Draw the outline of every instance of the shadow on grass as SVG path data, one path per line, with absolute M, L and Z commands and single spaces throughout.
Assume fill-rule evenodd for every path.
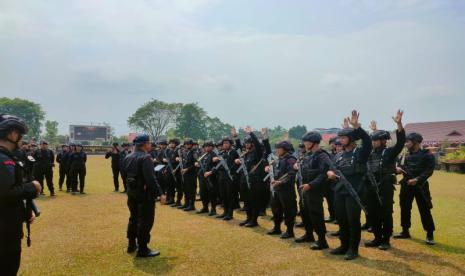
M 450 268 L 455 270 L 461 274 L 465 275 L 465 269 L 454 264 L 446 261 L 441 258 L 441 257 L 424 253 L 419 252 L 411 253 L 413 252 L 408 252 L 398 248 L 393 248 L 388 252 L 390 252 L 395 256 L 401 258 L 405 260 L 420 260 L 423 262 L 433 265 L 441 266 Z
M 439 243 L 435 244 L 437 245 L 427 247 L 434 251 L 437 251 L 450 253 L 461 254 L 465 254 L 465 248 L 451 245 Z M 425 241 L 417 238 L 412 238 L 411 240 L 415 242 L 420 244 L 425 245 Z
M 133 263 L 136 269 L 151 275 L 159 275 L 164 274 L 168 272 L 173 269 L 175 260 L 177 259 L 177 257 L 161 256 L 152 258 L 134 258 Z

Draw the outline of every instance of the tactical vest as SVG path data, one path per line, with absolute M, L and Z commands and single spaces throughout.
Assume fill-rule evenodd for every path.
M 420 175 L 427 167 L 428 166 L 427 161 L 428 160 L 427 155 L 429 154 L 428 150 L 420 150 L 419 152 L 411 154 L 411 153 L 407 154 L 404 158 L 404 162 L 403 166 L 404 170 L 408 173 L 409 178 L 414 178 Z
M 391 162 L 387 162 L 385 159 L 386 148 L 381 151 L 373 151 L 370 155 L 368 161 L 368 165 L 372 173 L 376 175 L 383 175 L 394 174 L 396 165 L 394 161 L 396 160 L 392 160 Z
M 357 152 L 358 148 L 354 148 L 354 150 L 350 152 L 345 152 L 339 156 L 337 160 L 336 161 L 336 165 L 339 170 L 346 176 L 350 176 L 359 174 L 363 174 L 362 175 L 366 173 L 366 164 L 364 163 L 360 163 L 357 159 Z
M 316 154 L 310 152 L 308 153 L 307 153 L 303 160 L 302 165 L 302 172 L 303 182 L 305 183 L 309 183 L 317 177 L 320 172 L 319 169 L 318 159 L 320 152 Z

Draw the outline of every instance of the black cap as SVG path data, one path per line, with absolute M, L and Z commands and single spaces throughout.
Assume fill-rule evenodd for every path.
M 140 145 L 145 143 L 150 142 L 150 138 L 149 135 L 145 134 L 140 134 L 142 135 L 137 135 L 135 139 L 134 138 L 133 142 L 135 145 Z
M 275 146 L 275 148 L 281 148 L 288 152 L 290 152 L 294 151 L 293 145 L 288 141 L 280 141 L 282 142 L 278 142 Z
M 351 128 L 344 128 L 338 132 L 338 137 L 342 137 L 344 136 L 348 137 L 351 141 L 355 141 L 359 139 L 355 133 L 355 129 Z
M 371 134 L 371 138 L 373 141 L 378 140 L 387 140 L 391 139 L 391 136 L 389 132 L 384 130 L 376 130 Z
M 406 137 L 406 140 L 408 140 L 418 143 L 422 143 L 423 139 L 422 135 L 418 133 L 414 132 L 411 132 L 413 133 L 409 133 Z

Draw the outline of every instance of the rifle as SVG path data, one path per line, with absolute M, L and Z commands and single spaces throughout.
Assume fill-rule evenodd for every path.
M 427 204 L 429 209 L 432 209 L 433 207 L 431 200 L 425 193 L 424 189 L 424 185 L 417 182 L 415 186 L 414 184 L 413 186 L 415 189 L 419 189 L 420 194 L 423 198 Z M 401 184 L 411 186 L 409 185 L 408 184 L 408 180 L 416 178 L 407 172 L 408 170 L 406 167 L 405 171 L 402 167 L 402 173 L 404 177 L 400 182 Z M 405 156 L 404 156 L 401 161 L 402 166 L 405 161 Z
M 38 217 L 42 214 L 36 205 L 34 200 L 30 199 L 31 200 L 24 200 L 27 214 L 26 229 L 27 227 L 27 247 L 30 247 L 31 245 L 31 235 L 30 218 L 31 218 L 29 214 L 34 213 L 36 217 Z
M 272 182 L 275 181 L 274 166 L 274 161 L 272 155 L 273 154 L 269 154 L 268 158 L 267 158 L 269 165 L 269 171 L 265 178 L 264 177 L 263 181 L 268 181 L 266 180 L 270 179 L 270 190 L 274 196 L 275 191 Z
M 357 192 L 352 185 L 345 177 L 335 166 L 335 165 L 330 161 L 326 163 L 328 164 L 330 170 L 334 172 L 338 178 L 338 181 L 342 183 L 350 195 L 356 202 L 363 211 L 368 215 L 368 211 L 367 210 L 363 204 Z
M 243 154 L 241 154 L 240 149 L 237 149 L 237 151 L 239 155 L 241 163 L 241 164 L 236 173 L 240 173 L 242 171 L 246 179 L 246 182 L 249 189 L 251 189 L 251 183 L 250 185 L 249 175 L 245 162 L 244 157 L 245 153 Z
M 168 162 L 166 163 L 168 163 L 168 167 L 176 183 L 177 183 L 177 179 L 175 175 L 175 171 L 176 172 L 173 168 L 170 158 L 168 158 L 167 153 L 166 155 L 167 150 L 165 150 L 164 155 Z
M 220 160 L 218 165 L 213 169 L 215 171 L 222 167 L 224 168 L 227 174 L 231 181 L 233 181 L 233 176 L 231 174 L 230 169 L 223 157 L 222 157 L 218 155 L 219 160 Z
M 375 191 L 378 201 L 381 207 L 383 205 L 379 190 L 379 185 L 373 172 L 371 168 L 371 166 L 370 162 L 367 162 L 367 172 L 366 174 Z
M 183 183 L 184 181 L 184 171 L 183 173 L 184 167 L 183 163 L 182 152 L 180 148 L 178 151 L 179 158 L 180 156 L 180 161 L 178 166 L 181 170 L 181 176 Z

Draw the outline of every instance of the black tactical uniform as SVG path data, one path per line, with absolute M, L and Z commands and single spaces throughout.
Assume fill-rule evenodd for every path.
M 7 148 L 0 147 L 0 243 L 0 270 L 2 275 L 16 275 L 20 265 L 21 253 L 21 240 L 23 236 L 23 223 L 31 217 L 26 211 L 24 200 L 31 200 L 37 196 L 37 191 L 32 183 L 24 183 L 22 173 L 25 165 L 16 158 Z M 0 138 L 4 138 L 10 129 L 18 129 L 23 136 L 27 131 L 25 124 L 17 118 L 9 115 L 0 115 Z
M 416 152 L 408 152 L 401 162 L 401 168 L 405 171 L 404 178 L 400 181 L 401 187 L 400 195 L 401 219 L 401 225 L 404 231 L 396 237 L 403 238 L 410 237 L 409 233 L 409 229 L 411 226 L 411 212 L 413 200 L 414 198 L 417 203 L 423 227 L 427 234 L 427 238 L 426 242 L 431 245 L 434 244 L 433 232 L 435 231 L 435 226 L 431 211 L 433 207 L 429 186 L 428 178 L 432 176 L 435 166 L 435 158 L 427 149 L 421 149 Z M 407 135 L 407 140 L 417 140 L 418 144 L 422 142 L 422 137 L 415 133 Z M 410 186 L 407 181 L 415 178 L 417 181 L 416 185 Z
M 245 204 L 247 207 L 247 219 L 239 225 L 242 225 L 240 226 L 253 227 L 259 226 L 257 220 L 261 209 L 265 206 L 269 199 L 266 196 L 269 190 L 263 180 L 265 175 L 264 170 L 265 162 L 264 164 L 263 157 L 264 151 L 262 146 L 258 139 L 254 133 L 250 133 L 250 137 L 245 140 L 245 143 L 251 143 L 255 146 L 246 152 L 244 157 L 245 165 L 249 175 L 249 179 L 248 183 L 244 172 L 241 173 L 241 185 L 246 190 L 243 192 Z
M 68 167 L 69 151 L 65 151 L 63 148 L 66 146 L 62 146 L 62 151 L 58 153 L 56 157 L 56 161 L 59 165 L 59 187 L 60 191 L 61 191 L 66 178 L 70 176 L 67 176 L 69 168 Z M 67 187 L 68 191 L 70 187 Z
M 236 199 L 237 201 L 238 185 L 239 179 L 236 173 L 237 169 L 237 166 L 234 162 L 239 156 L 236 150 L 232 149 L 228 150 L 224 150 L 220 153 L 218 157 L 224 160 L 225 165 L 226 163 L 227 169 L 224 166 L 217 167 L 217 176 L 218 182 L 222 184 L 220 187 L 220 193 L 223 200 L 224 213 L 217 218 L 222 218 L 225 220 L 231 220 L 233 217 L 233 212 Z M 232 146 L 233 141 L 226 137 L 223 141 L 229 141 Z M 217 166 L 220 162 L 219 160 L 215 165 Z M 227 170 L 229 168 L 229 174 Z
M 184 196 L 182 176 L 181 175 L 180 162 L 176 160 L 177 157 L 181 158 L 179 154 L 181 150 L 177 148 L 180 143 L 178 139 L 173 139 L 169 141 L 170 146 L 166 152 L 166 157 L 168 161 L 168 166 L 172 167 L 168 169 L 171 171 L 171 176 L 169 179 L 172 184 L 168 184 L 169 186 L 174 184 L 175 188 L 175 194 L 173 193 L 174 204 L 171 204 L 172 207 L 182 207 L 182 200 Z
M 178 179 L 181 181 L 178 176 L 179 174 L 179 170 L 175 171 L 178 164 L 176 160 L 177 153 L 173 148 L 169 147 L 164 151 L 164 159 L 166 160 L 165 165 L 166 163 L 166 168 L 164 172 L 165 176 L 165 180 L 167 188 L 166 192 L 167 198 L 167 204 L 172 206 L 176 206 L 175 194 L 176 196 L 176 187 L 178 187 Z M 181 199 L 182 197 L 182 188 L 181 190 Z M 179 203 L 181 200 L 179 198 Z
M 183 188 L 185 195 L 185 201 L 184 206 L 182 206 L 185 211 L 191 211 L 195 210 L 195 205 L 197 182 L 197 177 L 195 164 L 196 160 L 194 155 L 196 150 L 192 148 L 190 149 L 186 149 L 182 156 L 182 167 L 186 170 L 182 177 L 183 177 Z M 193 140 L 187 140 L 184 145 L 193 144 Z
M 212 151 L 203 153 L 197 160 L 199 165 L 198 174 L 200 187 L 200 196 L 202 203 L 203 208 L 198 213 L 207 213 L 209 210 L 208 205 L 210 204 L 211 207 L 209 216 L 212 216 L 216 215 L 216 208 L 218 196 L 218 192 L 215 173 L 209 176 L 210 177 L 205 177 L 204 174 L 212 171 L 214 166 L 213 159 L 217 155 Z M 214 146 L 212 142 L 206 142 L 203 147 L 212 147 Z
M 122 163 L 125 157 L 131 153 L 132 152 L 128 149 L 129 145 L 130 144 L 124 144 L 122 145 L 124 149 L 120 152 L 120 168 L 122 168 Z M 128 192 L 127 191 L 127 184 L 126 182 L 127 176 L 126 176 L 124 171 L 122 170 L 120 170 L 121 176 L 123 183 L 124 189 L 124 193 Z
M 84 195 L 85 180 L 86 172 L 86 168 L 87 154 L 83 151 L 79 151 L 81 152 L 76 151 L 70 155 L 70 175 L 72 192 L 77 194 L 78 190 L 78 179 L 79 181 L 79 185 L 80 187 L 79 192 Z M 77 145 L 77 147 L 82 147 L 82 145 Z
M 346 254 L 346 260 L 355 259 L 358 255 L 358 250 L 361 237 L 361 231 L 360 218 L 361 208 L 354 198 L 340 180 L 335 187 L 335 207 L 337 219 L 340 227 L 340 234 L 341 246 L 331 252 L 334 254 Z M 360 127 L 356 129 L 344 129 L 338 133 L 339 136 L 347 136 L 353 141 L 359 138 L 362 140 L 362 147 L 356 147 L 351 151 L 344 151 L 338 158 L 335 165 L 340 171 L 358 194 L 362 194 L 363 185 L 366 172 L 366 164 L 372 149 L 371 139 L 367 133 Z
M 153 252 L 147 246 L 150 241 L 150 232 L 154 224 L 155 212 L 155 202 L 157 197 L 163 194 L 161 188 L 157 182 L 153 167 L 153 160 L 149 154 L 140 149 L 136 148 L 135 152 L 130 154 L 124 159 L 122 168 L 127 176 L 128 199 L 127 203 L 130 212 L 130 216 L 127 231 L 127 236 L 129 243 L 128 252 L 131 253 L 136 250 L 136 241 L 138 246 L 138 257 L 149 257 L 159 255 L 159 252 Z M 135 145 L 150 141 L 147 135 L 140 135 L 134 141 Z
M 36 180 L 41 184 L 42 190 L 41 194 L 44 194 L 44 177 L 47 184 L 47 186 L 52 196 L 55 196 L 53 181 L 53 169 L 55 160 L 53 151 L 49 149 L 39 149 L 34 152 L 33 157 L 36 161 L 34 167 L 34 172 Z M 47 144 L 44 140 L 41 144 Z
M 294 232 L 293 230 L 295 222 L 295 218 L 297 213 L 297 207 L 295 185 L 295 181 L 296 171 L 294 170 L 294 166 L 297 161 L 295 157 L 290 154 L 292 146 L 288 141 L 277 143 L 276 148 L 282 148 L 286 150 L 286 154 L 280 157 L 276 162 L 272 164 L 273 168 L 273 176 L 274 180 L 282 182 L 274 186 L 270 186 L 271 194 L 271 208 L 273 213 L 274 227 L 268 234 L 281 234 L 281 224 L 283 220 L 287 228 L 286 232 L 281 235 L 281 239 L 285 239 L 294 237 Z
M 397 158 L 404 146 L 405 142 L 405 131 L 396 131 L 397 140 L 395 146 L 387 148 L 385 147 L 378 148 L 373 150 L 368 160 L 367 167 L 367 180 L 366 178 L 367 192 L 366 200 L 368 207 L 368 218 L 372 226 L 375 239 L 365 244 L 370 247 L 381 246 L 380 249 L 388 249 L 391 235 L 393 230 L 393 204 L 394 186 L 396 182 L 395 170 Z M 389 140 L 390 136 L 389 132 L 380 130 L 372 133 L 372 140 Z
M 305 209 L 305 214 L 310 222 L 311 228 L 318 235 L 318 241 L 310 247 L 315 250 L 320 250 L 328 248 L 325 236 L 326 232 L 326 228 L 324 218 L 323 197 L 327 191 L 327 187 L 331 185 L 327 182 L 327 174 L 331 160 L 330 159 L 330 155 L 325 151 L 321 149 L 314 152 L 308 152 L 303 159 L 301 171 L 303 179 L 302 182 L 310 185 L 310 190 L 303 192 L 304 200 L 303 204 Z M 303 140 L 317 144 L 319 144 L 321 140 L 321 135 L 316 132 L 308 132 L 303 138 Z M 311 238 L 313 240 L 313 233 L 310 231 Z
M 106 153 L 105 158 L 107 159 L 111 158 L 111 166 L 113 175 L 114 189 L 115 192 L 119 191 L 119 178 L 121 167 L 121 156 L 119 148 L 117 143 L 114 143 L 113 146 L 112 150 Z

